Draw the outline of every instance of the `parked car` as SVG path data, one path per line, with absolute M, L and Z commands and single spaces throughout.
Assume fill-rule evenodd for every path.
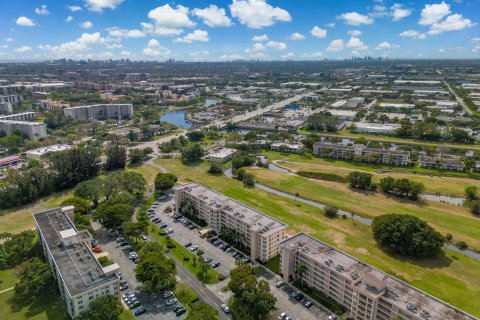
M 304 294 L 300 293 L 295 297 L 295 300 L 300 301 L 305 297 Z
M 165 293 L 164 291 L 163 298 L 166 299 L 172 296 L 173 294 L 173 292 L 171 291 L 166 291 Z
M 283 320 L 286 316 L 287 318 L 287 314 L 284 312 L 283 312 L 279 315 L 278 319 L 279 319 Z
M 212 257 L 205 257 L 204 259 L 205 263 L 206 261 L 207 263 L 212 261 Z
M 176 298 L 172 298 L 166 301 L 166 306 L 169 306 L 174 304 L 178 301 L 177 300 Z
M 154 202 L 153 205 L 157 205 L 157 207 L 160 203 L 157 201 L 158 202 Z
M 222 304 L 221 307 L 223 311 L 227 314 L 231 313 L 230 312 L 230 309 L 229 308 L 226 304 Z
M 188 241 L 185 243 L 185 247 L 188 247 L 192 245 L 193 244 L 189 241 Z
M 157 223 L 155 222 L 159 221 L 161 220 L 159 218 L 156 218 L 152 219 L 152 222 Z
M 182 308 L 177 310 L 176 313 L 176 315 L 177 317 L 182 315 L 186 313 L 186 309 L 182 307 Z
M 121 273 L 117 273 L 117 275 L 120 281 L 121 280 L 123 279 L 123 274 Z
M 125 241 L 125 238 L 121 237 L 120 237 L 116 239 L 116 242 L 119 243 Z
M 160 228 L 166 228 L 167 226 L 167 224 L 162 224 L 161 223 Z
M 128 285 L 121 285 L 120 288 L 121 291 L 128 289 Z
M 155 211 L 155 209 L 149 208 L 147 211 L 147 212 L 154 213 Z
M 142 304 L 138 301 L 134 302 L 129 305 L 128 305 L 130 309 L 136 308 L 137 307 L 141 305 Z
M 218 268 L 216 267 L 220 266 L 220 262 L 217 261 L 213 261 L 211 264 L 211 266 L 214 268 Z
M 334 315 L 329 315 L 327 318 L 327 320 L 335 320 L 338 318 Z
M 276 287 L 278 288 L 282 288 L 280 287 L 284 286 L 285 283 L 284 282 L 280 280 L 281 281 L 276 282 Z
M 120 283 L 120 285 L 123 285 L 128 284 L 126 280 L 121 280 Z
M 146 308 L 142 307 L 140 308 L 139 308 L 134 312 L 135 316 L 138 316 L 145 313 L 147 311 Z
M 290 295 L 290 297 L 295 299 L 299 294 L 299 292 L 295 291 L 293 291 Z
M 165 195 L 161 195 L 157 200 L 159 201 L 164 200 L 168 197 Z
M 307 309 L 313 306 L 313 303 L 311 301 L 307 300 L 306 300 L 304 304 L 304 305 Z
M 164 209 L 164 213 L 168 213 L 172 211 L 172 208 L 170 207 L 168 207 Z
M 144 234 L 143 236 L 142 234 L 142 239 L 145 240 L 147 240 L 147 236 Z
M 102 247 L 101 246 L 97 246 L 93 248 L 92 247 L 92 252 L 97 253 L 101 252 L 102 251 Z
M 190 226 L 187 226 L 189 230 L 192 230 L 196 227 L 192 224 L 188 225 Z
M 174 230 L 170 228 L 170 229 L 167 230 L 166 234 L 170 234 L 174 232 Z
M 197 249 L 198 251 L 198 246 L 195 245 L 191 247 L 190 250 L 192 252 L 196 251 Z
M 183 305 L 179 304 L 178 304 L 173 307 L 173 311 L 176 312 L 178 310 L 183 308 Z

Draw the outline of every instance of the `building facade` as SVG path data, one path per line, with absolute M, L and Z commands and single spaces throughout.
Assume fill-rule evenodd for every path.
M 432 168 L 436 169 L 445 170 L 457 171 L 461 172 L 465 170 L 465 164 L 461 160 L 448 158 L 435 157 L 423 155 L 419 157 L 419 166 L 425 168 Z
M 12 134 L 18 132 L 25 135 L 29 140 L 37 140 L 42 138 L 47 137 L 46 125 L 45 123 L 22 121 L 6 120 L 0 119 L 0 132 L 7 135 Z
M 68 206 L 40 212 L 33 214 L 40 243 L 47 261 L 52 269 L 55 278 L 62 298 L 66 304 L 68 314 L 73 318 L 88 310 L 91 302 L 104 295 L 112 295 L 120 299 L 119 279 L 117 275 L 119 268 L 116 263 L 106 267 L 102 267 L 90 248 L 91 235 L 85 230 L 78 231 L 73 223 L 74 207 Z
M 279 243 L 287 238 L 285 232 L 287 225 L 228 197 L 196 183 L 191 183 L 174 188 L 175 192 L 176 212 L 181 214 L 182 206 L 186 199 L 190 199 L 192 204 L 198 213 L 198 217 L 206 222 L 209 228 L 219 234 L 222 232 L 224 227 L 234 230 L 241 236 L 241 241 L 245 247 L 250 249 L 250 258 L 259 260 L 263 262 L 267 261 L 280 253 Z
M 348 309 L 349 318 L 361 320 L 385 320 L 401 318 L 407 320 L 474 320 L 474 317 L 387 274 L 371 266 L 304 233 L 300 233 L 281 243 L 280 271 L 285 282 L 296 278 L 307 286 L 323 293 Z M 297 271 L 299 265 L 305 266 L 301 277 Z
M 71 117 L 72 119 L 81 120 L 91 120 L 93 119 L 102 120 L 112 119 L 117 120 L 122 120 L 131 119 L 133 116 L 133 108 L 132 104 L 96 104 L 98 105 L 81 106 L 65 108 L 64 111 L 65 116 Z

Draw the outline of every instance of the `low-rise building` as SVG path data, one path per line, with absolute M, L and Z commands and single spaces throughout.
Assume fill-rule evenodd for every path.
M 352 319 L 367 320 L 385 320 L 401 318 L 407 320 L 455 320 L 459 319 L 474 320 L 474 317 L 456 308 L 361 261 L 305 233 L 300 233 L 280 243 L 281 250 L 280 257 L 280 271 L 285 282 L 297 279 L 307 286 L 323 293 L 348 309 L 348 317 Z M 300 273 L 301 279 L 297 271 L 300 265 L 304 266 L 304 272 Z
M 353 123 L 354 127 L 354 132 L 365 133 L 386 134 L 391 134 L 395 133 L 396 130 L 401 127 L 399 124 L 375 123 L 359 122 Z
M 458 159 L 450 158 L 445 158 L 438 156 L 431 156 L 423 155 L 419 157 L 419 166 L 425 168 L 431 168 L 443 170 L 447 170 L 458 171 L 460 172 L 465 170 L 465 166 L 464 162 Z
M 384 108 L 404 109 L 415 109 L 415 105 L 414 104 L 396 103 L 381 103 L 380 102 L 379 107 Z
M 223 163 L 228 161 L 233 158 L 234 155 L 238 152 L 236 149 L 228 148 L 222 148 L 206 155 L 204 158 L 205 160 L 218 161 Z
M 33 160 L 31 159 L 40 160 L 42 159 L 49 154 L 62 151 L 68 150 L 73 147 L 72 146 L 64 144 L 55 144 L 57 145 L 52 145 L 45 147 L 30 150 L 26 151 L 26 156 L 28 160 Z
M 329 110 L 329 113 L 334 116 L 341 120 L 345 120 L 350 121 L 354 120 L 357 115 L 358 112 L 353 110 Z
M 295 143 L 291 144 L 291 143 L 278 142 L 276 143 L 272 143 L 271 146 L 271 150 L 276 151 L 278 151 L 290 153 L 302 153 L 304 148 L 303 144 L 299 143 Z
M 92 252 L 90 243 L 92 239 L 90 234 L 85 230 L 78 231 L 73 222 L 74 206 L 67 206 L 48 210 L 33 214 L 39 241 L 46 259 L 52 270 L 62 298 L 65 302 L 68 314 L 73 318 L 88 310 L 91 302 L 102 296 L 111 295 L 120 299 L 119 278 L 117 274 L 119 267 L 116 263 L 103 268 Z
M 12 134 L 16 132 L 20 132 L 20 133 L 25 135 L 29 140 L 37 140 L 42 138 L 47 137 L 46 125 L 45 123 L 22 121 L 6 120 L 0 119 L 0 133 L 4 133 L 6 135 Z
M 280 253 L 279 243 L 287 237 L 285 232 L 287 225 L 239 202 L 206 187 L 196 183 L 190 183 L 181 186 L 175 187 L 175 194 L 176 212 L 181 213 L 185 202 L 188 198 L 198 214 L 197 217 L 206 222 L 209 228 L 219 234 L 226 228 L 233 230 L 242 238 L 240 240 L 246 248 L 250 249 L 250 258 L 265 262 Z
M 19 164 L 21 162 L 21 158 L 19 156 L 15 155 L 11 156 L 0 158 L 0 169 L 2 169 Z
M 65 108 L 64 111 L 65 116 L 78 120 L 90 120 L 94 119 L 101 120 L 105 120 L 109 119 L 120 120 L 131 119 L 133 116 L 133 108 L 132 104 L 98 104 L 96 105 L 80 106 Z

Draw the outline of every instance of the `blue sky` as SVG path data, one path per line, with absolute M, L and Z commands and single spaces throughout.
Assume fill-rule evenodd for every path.
M 182 0 L 175 1 L 140 0 L 3 0 L 0 12 L 0 60 L 37 60 L 63 58 L 86 59 L 128 58 L 134 60 L 164 60 L 169 58 L 191 61 L 209 61 L 241 59 L 283 60 L 341 59 L 352 56 L 383 56 L 391 58 L 480 58 L 480 0 L 415 1 L 389 0 Z

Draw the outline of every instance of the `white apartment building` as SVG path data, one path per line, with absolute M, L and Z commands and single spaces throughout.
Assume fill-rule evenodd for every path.
M 39 239 L 45 256 L 54 274 L 62 297 L 65 301 L 68 313 L 73 318 L 88 310 L 91 302 L 104 295 L 111 295 L 120 299 L 119 279 L 117 275 L 119 267 L 116 263 L 106 267 L 102 267 L 90 249 L 91 235 L 85 230 L 78 231 L 73 223 L 74 207 L 68 206 L 49 210 L 33 214 Z
M 349 318 L 361 320 L 386 320 L 399 318 L 407 320 L 474 320 L 474 317 L 377 269 L 304 233 L 300 233 L 280 243 L 281 250 L 280 271 L 285 282 L 294 279 L 297 267 L 300 263 L 306 267 L 302 279 L 307 286 L 322 292 L 348 309 Z
M 257 259 L 263 262 L 267 261 L 280 253 L 279 243 L 288 237 L 285 232 L 287 225 L 247 206 L 224 195 L 199 184 L 193 182 L 181 186 L 175 187 L 176 212 L 179 213 L 185 199 L 190 199 L 199 213 L 198 217 L 206 222 L 211 229 L 220 234 L 223 226 L 230 228 L 235 230 L 243 236 L 242 243 L 251 250 L 250 259 Z
M 37 113 L 35 112 L 21 112 L 23 113 L 19 113 L 7 115 L 0 115 L 0 120 L 5 120 L 22 121 L 33 120 L 37 115 Z
M 72 119 L 81 120 L 88 120 L 95 119 L 100 120 L 113 119 L 118 120 L 131 119 L 133 116 L 133 108 L 132 104 L 98 104 L 96 105 L 80 106 L 65 108 L 64 111 L 65 116 L 71 117 Z
M 42 138 L 47 137 L 46 125 L 45 123 L 22 121 L 8 120 L 4 120 L 0 118 L 0 132 L 1 132 L 7 135 L 17 132 L 24 134 L 28 139 L 33 140 L 37 140 Z

